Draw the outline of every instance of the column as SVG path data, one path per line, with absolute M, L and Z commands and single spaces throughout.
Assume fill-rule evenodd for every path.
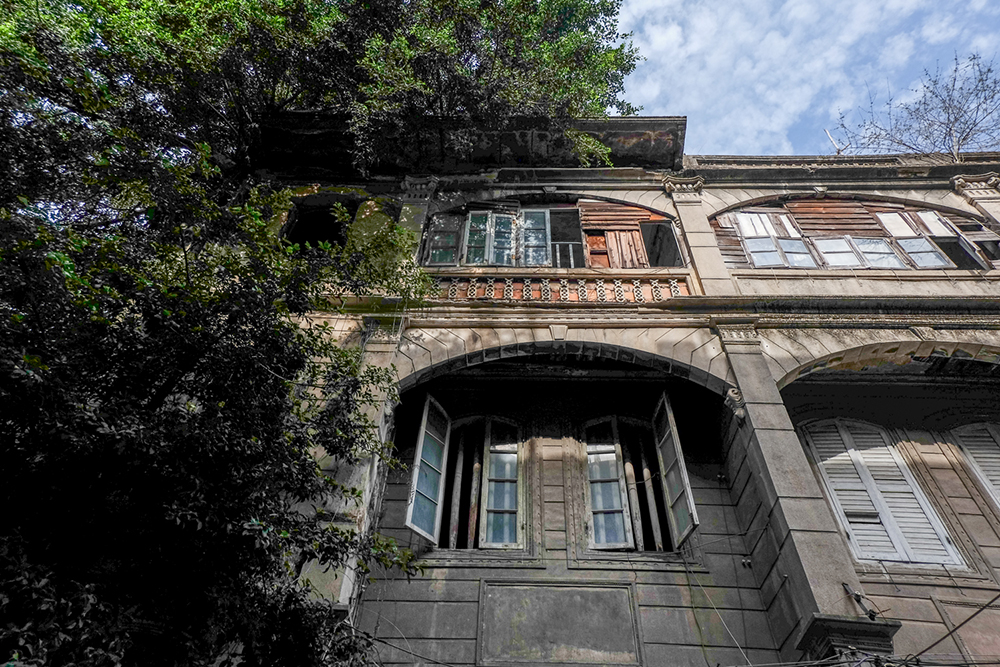
M 826 658 L 847 649 L 838 638 L 853 637 L 852 646 L 872 652 L 890 653 L 898 622 L 870 621 L 845 587 L 859 592 L 860 585 L 849 549 L 807 459 L 761 349 L 753 318 L 721 317 L 713 319 L 739 388 L 731 391 L 726 403 L 734 410 L 735 426 L 730 428 L 731 443 L 726 460 L 752 568 L 760 589 L 783 660 Z
M 666 193 L 671 196 L 676 207 L 683 231 L 684 238 L 690 250 L 692 266 L 704 293 L 709 296 L 729 296 L 739 294 L 737 289 L 729 274 L 710 223 L 702 208 L 701 193 L 705 180 L 700 176 L 685 178 L 664 176 L 663 183 Z

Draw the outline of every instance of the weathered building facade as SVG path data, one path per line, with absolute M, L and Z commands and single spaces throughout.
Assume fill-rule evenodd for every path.
M 979 610 L 1000 592 L 1000 176 L 1000 155 L 970 155 L 959 165 L 930 156 L 788 157 L 682 156 L 684 119 L 633 119 L 590 128 L 612 146 L 616 168 L 572 169 L 529 131 L 489 169 L 472 160 L 353 186 L 404 201 L 398 219 L 420 235 L 419 257 L 435 284 L 427 303 L 406 312 L 366 307 L 336 322 L 346 336 L 357 330 L 371 362 L 397 368 L 401 401 L 387 410 L 384 426 L 406 468 L 368 471 L 368 513 L 358 519 L 420 554 L 423 571 L 413 578 L 378 573 L 367 586 L 336 583 L 358 627 L 377 636 L 383 664 L 522 665 L 745 665 L 821 659 L 848 650 L 857 659 L 914 654 L 951 632 L 925 655 L 959 661 L 1000 654 L 1000 606 Z

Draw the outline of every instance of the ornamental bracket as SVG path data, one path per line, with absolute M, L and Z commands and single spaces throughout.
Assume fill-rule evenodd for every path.
M 996 172 L 989 172 L 984 174 L 972 175 L 960 175 L 953 177 L 951 180 L 954 190 L 971 203 L 986 200 L 1000 200 L 1000 175 Z
M 701 199 L 701 194 L 705 181 L 702 176 L 688 177 L 679 177 L 668 175 L 662 177 L 662 182 L 665 192 L 672 197 L 675 203 L 700 203 Z

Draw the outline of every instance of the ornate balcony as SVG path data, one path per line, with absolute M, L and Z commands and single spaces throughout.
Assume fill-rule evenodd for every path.
M 606 270 L 582 269 L 474 269 L 462 267 L 428 270 L 435 281 L 429 301 L 478 302 L 518 305 L 546 303 L 573 304 L 589 303 L 598 304 L 653 304 L 692 294 L 690 273 L 684 269 Z

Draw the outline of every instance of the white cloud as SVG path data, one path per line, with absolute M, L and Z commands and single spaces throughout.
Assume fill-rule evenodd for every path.
M 991 3 L 971 3 L 960 13 L 936 11 L 932 0 L 892 0 L 882 3 L 854 0 L 831 3 L 820 0 L 734 0 L 724 3 L 689 0 L 626 0 L 621 12 L 622 28 L 633 33 L 641 54 L 648 58 L 627 81 L 627 97 L 649 115 L 688 115 L 687 153 L 801 153 L 829 151 L 823 128 L 834 126 L 838 110 L 850 111 L 867 102 L 867 85 L 881 92 L 888 82 L 894 91 L 909 89 L 924 67 L 934 68 L 936 59 L 946 63 L 957 50 L 962 55 L 977 45 L 997 44 L 997 31 L 984 27 L 996 25 L 997 7 Z

